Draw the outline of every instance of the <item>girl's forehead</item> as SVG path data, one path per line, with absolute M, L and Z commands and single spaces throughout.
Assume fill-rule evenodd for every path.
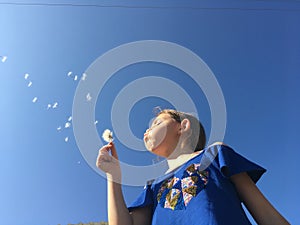
M 160 120 L 165 120 L 170 118 L 172 117 L 168 114 L 166 113 L 163 113 L 159 114 L 159 115 L 155 117 L 150 120 L 149 126 L 153 125 L 155 123 Z
M 170 117 L 172 116 L 167 113 L 163 113 L 159 114 L 155 119 L 154 117 L 154 120 L 159 119 L 167 119 L 172 118 Z

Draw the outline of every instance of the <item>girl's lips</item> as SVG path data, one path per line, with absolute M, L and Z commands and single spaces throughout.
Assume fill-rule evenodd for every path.
M 147 129 L 145 133 L 144 134 L 144 138 L 149 136 L 150 129 Z
M 149 128 L 145 131 L 144 136 L 145 136 L 149 134 L 150 130 L 150 128 Z
M 145 133 L 144 136 L 143 140 L 144 138 L 144 142 L 147 142 L 149 138 L 148 137 L 148 133 Z

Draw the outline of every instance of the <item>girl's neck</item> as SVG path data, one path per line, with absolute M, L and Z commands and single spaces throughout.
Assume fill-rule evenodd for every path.
M 188 161 L 201 153 L 203 151 L 199 151 L 190 153 L 189 152 L 181 154 L 178 157 L 174 158 L 169 158 L 167 159 L 168 167 L 169 169 L 165 172 L 168 173 L 176 169 Z

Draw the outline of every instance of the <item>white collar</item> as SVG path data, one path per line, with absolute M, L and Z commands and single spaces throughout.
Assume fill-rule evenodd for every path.
M 167 159 L 168 166 L 168 170 L 164 173 L 166 174 L 173 171 L 191 159 L 195 157 L 203 152 L 203 150 L 195 152 L 183 154 L 178 156 L 177 158 L 173 159 Z

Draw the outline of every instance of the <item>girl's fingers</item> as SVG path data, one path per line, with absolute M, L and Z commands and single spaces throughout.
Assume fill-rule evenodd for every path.
M 111 161 L 113 157 L 114 158 L 118 160 L 118 157 L 117 152 L 115 146 L 113 142 L 110 142 L 110 143 L 102 147 L 99 151 L 98 157 L 97 160 L 97 164 L 98 164 L 102 161 Z M 108 153 L 110 152 L 111 154 Z
M 109 174 L 115 179 L 120 180 L 121 173 L 120 168 L 119 162 L 118 161 L 118 157 L 114 143 L 110 143 L 102 147 L 99 151 L 99 153 L 96 161 L 96 165 L 99 169 L 103 171 L 107 174 Z
M 109 152 L 112 146 L 110 145 L 112 144 L 108 144 L 104 146 L 99 150 L 99 153 L 105 152 Z
M 118 155 L 114 144 L 115 143 L 111 142 L 109 144 L 111 152 L 111 155 L 116 159 L 118 159 Z

